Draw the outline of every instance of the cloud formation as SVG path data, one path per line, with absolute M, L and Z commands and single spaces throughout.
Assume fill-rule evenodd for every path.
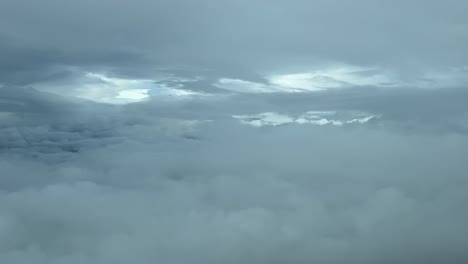
M 468 65 L 465 48 L 468 44 L 467 25 L 468 21 L 463 10 L 468 9 L 465 1 L 452 0 L 443 2 L 415 0 L 410 3 L 402 0 L 389 2 L 368 0 L 350 1 L 299 0 L 289 1 L 222 1 L 204 0 L 195 2 L 184 0 L 159 1 L 139 0 L 131 2 L 113 0 L 68 2 L 49 0 L 38 3 L 26 0 L 8 0 L 2 2 L 0 13 L 0 33 L 2 80 L 17 84 L 33 82 L 68 74 L 63 66 L 79 67 L 94 72 L 110 71 L 136 79 L 153 79 L 155 70 L 179 67 L 194 69 L 210 69 L 216 71 L 221 78 L 251 78 L 254 72 L 285 71 L 289 74 L 303 72 L 311 67 L 327 68 L 323 65 L 342 63 L 366 68 L 381 67 L 405 78 L 416 79 L 423 78 L 428 71 L 445 71 L 452 68 L 461 69 Z
M 0 4 L 0 263 L 76 264 L 155 263 L 173 264 L 200 263 L 269 263 L 369 264 L 374 263 L 468 263 L 467 163 L 468 149 L 468 52 L 467 1 L 295 0 L 291 1 L 241 0 L 156 0 L 44 1 L 4 0 Z
M 229 115 L 230 105 L 243 97 L 213 100 L 205 98 L 159 102 L 155 98 L 143 103 L 114 106 L 62 98 L 28 89 L 3 89 L 2 118 L 0 217 L 0 259 L 9 263 L 122 263 L 132 261 L 143 263 L 212 263 L 227 262 L 274 263 L 279 262 L 302 263 L 415 263 L 464 262 L 466 258 L 466 191 L 466 166 L 464 159 L 468 153 L 466 133 L 434 133 L 430 127 L 407 133 L 394 123 L 406 121 L 387 119 L 384 113 L 377 123 L 363 123 L 355 127 L 333 126 L 307 126 L 295 124 L 257 129 L 241 125 Z M 199 119 L 212 111 L 203 107 L 219 109 L 218 114 L 210 116 L 211 121 Z M 312 114 L 333 116 L 340 113 L 317 111 L 308 113 L 310 119 Z

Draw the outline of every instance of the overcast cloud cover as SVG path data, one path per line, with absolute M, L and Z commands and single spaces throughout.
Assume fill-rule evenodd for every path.
M 468 48 L 468 0 L 398 0 L 268 0 L 137 0 L 133 1 L 115 0 L 0 0 L 0 264 L 107 264 L 124 263 L 201 264 L 222 263 L 361 264 L 468 263 Z

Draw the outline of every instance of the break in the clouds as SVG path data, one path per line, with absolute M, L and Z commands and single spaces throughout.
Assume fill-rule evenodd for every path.
M 468 249 L 468 177 L 468 87 L 468 32 L 467 1 L 295 0 L 291 1 L 139 0 L 60 1 L 5 0 L 0 2 L 0 263 L 16 264 L 199 263 L 286 263 L 351 264 L 390 263 L 468 263 Z
M 349 117 L 345 120 L 335 118 L 340 115 L 333 111 L 309 111 L 294 118 L 289 116 L 272 112 L 267 112 L 254 115 L 234 115 L 233 118 L 239 119 L 242 123 L 257 127 L 266 126 L 264 125 L 274 126 L 293 123 L 302 124 L 327 125 L 332 125 L 339 126 L 357 124 L 363 124 L 368 122 L 373 119 L 377 118 L 376 116 L 363 113 L 346 113 Z

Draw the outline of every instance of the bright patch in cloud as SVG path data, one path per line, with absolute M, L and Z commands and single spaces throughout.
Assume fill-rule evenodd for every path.
M 340 67 L 322 70 L 313 71 L 304 73 L 288 74 L 270 75 L 267 78 L 271 84 L 294 89 L 301 89 L 310 91 L 314 91 L 335 88 L 344 88 L 354 86 L 390 86 L 394 84 L 394 81 L 390 74 L 376 69 L 351 66 L 340 66 Z
M 233 115 L 233 118 L 239 119 L 242 123 L 247 124 L 253 126 L 259 127 L 267 125 L 268 126 L 275 126 L 283 124 L 286 124 L 294 122 L 294 119 L 286 115 L 279 114 L 274 112 L 264 112 L 266 113 L 262 113 L 254 115 Z
M 147 79 L 126 79 L 109 77 L 103 74 L 93 73 L 87 73 L 86 77 L 93 82 L 83 86 L 78 89 L 78 97 L 84 98 L 100 102 L 111 103 L 128 103 L 141 101 L 149 97 L 148 92 L 154 85 L 154 81 Z
M 311 92 L 329 89 L 345 88 L 355 86 L 376 86 L 383 87 L 394 86 L 398 83 L 391 74 L 377 69 L 352 66 L 340 66 L 332 68 L 307 72 L 288 74 L 273 74 L 265 76 L 268 82 L 264 83 L 253 82 L 244 80 L 224 78 L 218 80 L 214 85 L 220 88 L 242 93 L 267 93 L 290 92 Z
M 149 97 L 148 92 L 151 89 L 134 89 L 132 90 L 126 90 L 120 91 L 117 97 L 115 97 L 119 99 L 134 100 L 139 101 Z
M 251 115 L 233 115 L 233 118 L 240 120 L 241 123 L 255 127 L 270 126 L 276 126 L 286 124 L 304 124 L 321 125 L 319 126 L 328 125 L 339 126 L 355 124 L 364 124 L 375 118 L 378 118 L 378 116 L 365 113 L 356 113 L 350 112 L 338 113 L 334 111 L 311 111 L 302 114 L 296 117 L 293 117 L 286 115 L 273 112 L 268 112 Z
M 176 76 L 162 76 L 157 79 L 131 79 L 112 77 L 105 74 L 91 72 L 85 73 L 77 72 L 77 77 L 64 83 L 60 82 L 54 83 L 47 83 L 49 82 L 35 84 L 34 87 L 40 90 L 67 96 L 72 96 L 86 99 L 98 102 L 114 104 L 125 104 L 143 101 L 153 97 L 189 98 L 193 96 L 202 94 L 193 91 L 184 89 L 184 84 L 190 82 L 196 81 L 200 79 L 177 78 Z

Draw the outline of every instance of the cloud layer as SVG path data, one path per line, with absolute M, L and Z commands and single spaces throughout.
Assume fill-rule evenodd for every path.
M 230 104 L 236 104 L 243 96 L 214 100 L 202 97 L 188 101 L 159 101 L 155 98 L 143 103 L 115 106 L 63 98 L 29 89 L 3 89 L 0 176 L 0 260 L 10 263 L 125 263 L 132 261 L 143 263 L 240 263 L 345 263 L 462 263 L 466 261 L 467 214 L 466 175 L 467 138 L 465 132 L 441 130 L 444 124 L 434 120 L 431 125 L 413 129 L 387 111 L 378 120 L 351 127 L 291 124 L 258 129 L 244 126 L 231 116 Z M 340 113 L 316 111 L 307 115 L 332 115 Z M 326 94 L 317 94 L 321 101 L 326 101 Z M 286 110 L 289 104 L 283 101 L 282 108 Z M 218 109 L 216 116 L 210 109 Z M 409 100 L 407 96 L 396 100 Z
M 465 47 L 468 46 L 467 19 L 463 10 L 468 9 L 465 1 L 451 0 L 442 2 L 417 0 L 410 3 L 402 0 L 389 2 L 368 0 L 350 1 L 299 0 L 274 2 L 261 0 L 221 1 L 205 0 L 196 2 L 184 0 L 159 1 L 139 0 L 131 2 L 113 0 L 69 2 L 50 0 L 38 2 L 25 0 L 7 0 L 2 2 L 0 10 L 1 76 L 4 81 L 19 84 L 66 76 L 68 72 L 63 66 L 81 67 L 89 71 L 111 71 L 128 77 L 144 79 L 152 78 L 156 69 L 181 66 L 191 69 L 213 69 L 225 78 L 251 77 L 255 71 L 286 71 L 294 73 L 313 66 L 318 67 L 332 63 L 342 63 L 364 67 L 383 67 L 396 73 L 404 78 L 423 78 L 426 71 L 445 71 L 451 67 L 462 68 L 467 66 Z
M 398 0 L 236 0 L 134 0 L 67 1 L 63 0 L 1 0 L 0 5 L 0 264 L 108 264 L 131 263 L 196 264 L 235 263 L 270 264 L 274 263 L 361 264 L 468 263 L 468 177 L 468 91 L 466 85 L 468 78 L 468 1 Z

